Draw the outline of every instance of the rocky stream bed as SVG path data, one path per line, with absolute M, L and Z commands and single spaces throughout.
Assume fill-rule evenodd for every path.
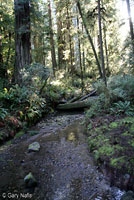
M 44 200 L 120 200 L 123 193 L 118 188 L 111 186 L 106 176 L 99 172 L 97 166 L 95 166 L 89 151 L 87 140 L 87 137 L 84 133 L 84 127 L 82 123 L 84 115 L 82 114 L 62 114 L 45 118 L 35 126 L 30 129 L 31 133 L 38 133 L 38 134 L 31 136 L 27 133 L 17 139 L 14 139 L 10 145 L 4 145 L 0 147 L 0 200 L 5 199 L 21 199 Z M 24 177 L 31 172 L 38 183 L 33 187 L 26 187 L 24 181 Z M 40 150 L 36 152 L 29 152 L 27 147 L 34 142 L 38 142 L 40 145 Z

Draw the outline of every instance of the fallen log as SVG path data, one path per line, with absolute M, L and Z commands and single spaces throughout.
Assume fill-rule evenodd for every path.
M 79 100 L 81 97 L 82 96 L 79 96 L 75 97 L 68 101 L 68 103 L 72 103 Z
M 79 99 L 79 101 L 82 101 L 88 98 L 89 97 L 94 96 L 96 94 L 96 90 L 91 91 L 88 95 L 87 93 L 87 95 L 82 97 L 82 98 Z
M 94 90 L 89 93 L 89 94 L 82 96 L 78 95 L 80 96 L 75 97 L 68 101 L 68 103 L 72 103 L 78 101 L 82 101 L 86 99 L 91 96 L 95 96 L 96 92 L 96 90 Z
M 85 100 L 81 101 L 73 102 L 74 103 L 59 104 L 57 107 L 57 109 L 62 110 L 67 110 L 74 109 L 85 108 L 89 107 L 97 100 L 98 96 L 93 96 L 95 97 L 90 97 Z

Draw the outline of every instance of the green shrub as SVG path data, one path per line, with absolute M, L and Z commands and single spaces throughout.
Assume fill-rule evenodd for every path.
M 35 92 L 35 91 L 39 91 L 40 93 L 40 89 L 41 91 L 43 87 L 45 87 L 48 77 L 49 79 L 50 73 L 50 69 L 39 63 L 34 63 L 29 66 L 27 66 L 21 71 L 22 81 L 22 85 L 27 86 L 25 87 L 29 88 Z
M 124 114 L 129 116 L 133 116 L 134 114 L 134 105 L 133 107 L 134 101 L 133 102 L 134 92 L 134 76 L 132 75 L 117 75 L 109 78 L 107 84 L 107 88 L 105 85 L 103 81 L 101 80 L 100 80 L 93 84 L 94 89 L 96 89 L 98 95 L 98 99 L 97 100 L 90 108 L 87 113 L 86 117 L 88 118 L 96 116 L 101 114 L 102 113 L 112 112 L 114 114 Z
M 0 107 L 0 120 L 4 121 L 4 120 L 8 114 L 8 113 L 7 109 L 3 108 Z
M 108 81 L 108 89 L 112 91 L 113 94 L 117 96 L 122 98 L 124 100 L 131 100 L 132 97 L 134 97 L 134 77 L 133 75 L 129 75 L 128 74 L 124 75 L 118 75 L 110 77 Z
M 134 106 L 131 106 L 131 105 L 130 101 L 124 101 L 126 102 L 119 101 L 118 103 L 114 103 L 112 108 L 110 108 L 111 112 L 114 114 L 119 114 L 117 115 L 124 114 L 128 116 L 134 116 Z

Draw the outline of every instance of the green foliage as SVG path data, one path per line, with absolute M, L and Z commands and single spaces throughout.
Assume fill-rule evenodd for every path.
M 0 111 L 0 117 L 3 121 L 6 117 L 6 124 L 12 128 L 16 130 L 16 129 L 18 126 L 19 121 L 25 122 L 23 121 L 25 121 L 29 124 L 31 124 L 41 118 L 43 113 L 47 113 L 48 109 L 46 109 L 46 99 L 41 97 L 32 90 L 31 90 L 25 86 L 21 87 L 20 87 L 17 85 L 16 85 L 7 90 L 6 88 L 2 91 L 0 93 L 0 106 L 1 104 Z M 15 117 L 15 118 L 13 117 L 14 115 Z
M 134 73 L 134 58 L 133 45 L 134 45 L 130 36 L 128 34 L 127 37 L 124 42 L 123 48 L 121 53 L 123 61 L 124 61 L 122 66 L 121 69 L 125 72 Z
M 4 120 L 8 114 L 8 113 L 7 109 L 3 108 L 0 107 L 0 120 L 4 121 Z
M 120 156 L 122 157 L 115 158 L 111 158 L 110 161 L 111 166 L 118 168 L 117 167 L 120 169 L 121 168 L 120 165 L 123 165 L 125 162 L 125 156 Z
M 18 138 L 24 135 L 25 132 L 22 130 L 18 132 L 15 136 L 15 138 Z
M 22 79 L 22 85 L 26 86 L 26 87 L 31 89 L 32 90 L 36 91 L 40 91 L 40 90 L 43 86 L 45 87 L 47 79 L 49 78 L 50 72 L 49 68 L 47 68 L 41 64 L 39 63 L 33 63 L 32 65 L 28 66 L 27 66 L 21 71 Z
M 87 113 L 86 117 L 88 118 L 97 116 L 101 114 L 102 113 L 110 113 L 110 112 L 114 114 L 124 114 L 129 116 L 133 116 L 134 114 L 134 105 L 133 107 L 134 102 L 133 99 L 134 95 L 133 90 L 134 92 L 134 76 L 132 75 L 118 75 L 111 77 L 108 79 L 108 83 L 107 88 L 102 80 L 97 81 L 93 86 L 96 90 L 98 95 L 98 98 L 95 103 L 91 106 Z
M 55 103 L 59 101 L 60 99 L 64 97 L 65 93 L 64 87 L 63 89 L 62 86 L 49 84 L 49 86 L 48 84 L 46 89 L 45 87 L 44 94 L 47 100 L 47 102 L 51 103 Z
M 117 122 L 113 122 L 109 124 L 110 129 L 117 128 L 118 127 L 118 123 Z
M 122 98 L 124 100 L 131 100 L 132 97 L 134 97 L 134 92 L 133 94 L 134 88 L 134 76 L 132 75 L 125 74 L 123 75 L 116 75 L 109 78 L 108 83 L 108 89 L 112 91 L 112 94 L 118 97 L 118 98 Z
M 134 116 L 134 106 L 131 106 L 130 101 L 124 101 L 126 102 L 119 101 L 118 103 L 114 103 L 112 108 L 110 108 L 110 109 L 113 114 L 119 114 L 117 115 L 124 114 L 128 116 Z
M 122 119 L 118 119 L 111 122 L 111 119 L 109 118 L 106 120 L 104 120 L 104 117 L 100 117 L 99 120 L 95 119 L 94 120 L 90 120 L 88 127 L 87 125 L 88 142 L 90 150 L 93 154 L 95 159 L 97 160 L 98 164 L 103 162 L 104 162 L 111 166 L 115 168 L 120 169 L 123 167 L 124 171 L 129 172 L 134 172 L 134 163 L 133 161 L 131 162 L 133 159 L 134 137 L 134 124 L 133 126 L 134 121 L 134 117 L 126 117 Z M 107 120 L 110 119 L 109 121 Z

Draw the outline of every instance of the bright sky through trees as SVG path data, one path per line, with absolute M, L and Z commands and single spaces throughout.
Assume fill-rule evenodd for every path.
M 124 40 L 125 39 L 128 33 L 129 29 L 128 13 L 127 9 L 126 0 L 119 0 L 117 3 L 117 7 L 118 15 L 120 19 L 119 21 L 120 21 L 120 30 L 121 38 L 122 36 Z M 133 21 L 134 21 L 134 13 L 132 9 L 134 8 L 134 4 L 131 3 L 131 13 Z

